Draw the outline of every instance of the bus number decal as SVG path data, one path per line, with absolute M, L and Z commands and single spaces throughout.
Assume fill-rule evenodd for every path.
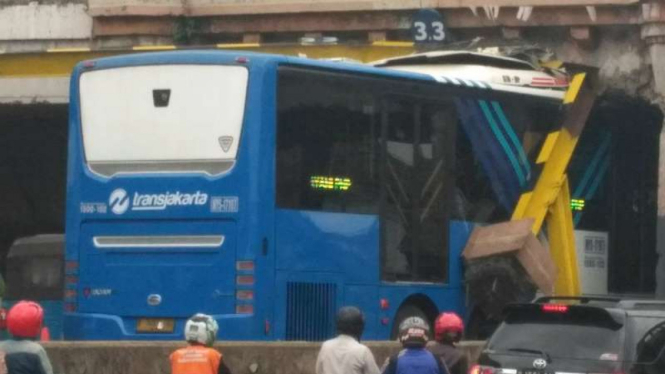
M 239 198 L 236 196 L 213 196 L 211 199 L 211 203 L 210 207 L 212 213 L 235 213 L 239 211 Z
M 107 204 L 103 203 L 90 203 L 82 202 L 80 205 L 80 212 L 83 214 L 106 214 L 108 210 Z

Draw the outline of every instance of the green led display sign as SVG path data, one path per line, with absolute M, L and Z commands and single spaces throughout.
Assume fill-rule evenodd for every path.
M 310 186 L 314 189 L 322 190 L 341 191 L 348 191 L 352 184 L 351 178 L 342 177 L 320 176 L 310 176 Z
M 571 199 L 571 209 L 574 211 L 581 211 L 584 209 L 585 205 L 585 200 L 581 199 Z

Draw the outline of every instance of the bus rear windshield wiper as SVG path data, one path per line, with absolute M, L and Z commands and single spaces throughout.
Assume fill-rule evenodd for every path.
M 551 359 L 550 355 L 546 352 L 542 350 L 523 348 L 510 348 L 506 350 L 508 351 L 515 352 L 519 352 L 536 354 L 540 355 L 547 360 L 548 363 L 551 363 Z

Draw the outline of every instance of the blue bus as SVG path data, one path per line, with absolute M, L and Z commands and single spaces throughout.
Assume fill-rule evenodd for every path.
M 206 51 L 177 51 L 114 57 L 82 62 L 75 68 L 71 81 L 67 199 L 64 337 L 71 340 L 180 339 L 184 321 L 197 311 L 211 314 L 218 321 L 222 340 L 323 340 L 334 334 L 334 314 L 341 305 L 358 305 L 366 314 L 365 340 L 394 338 L 399 321 L 417 314 L 431 321 L 442 309 L 468 313 L 460 257 L 474 223 L 509 218 L 511 202 L 532 178 L 527 170 L 557 114 L 560 100 L 510 92 L 496 84 L 351 64 L 240 52 Z M 489 144 L 478 152 L 475 144 Z
M 35 301 L 44 308 L 44 327 L 48 328 L 51 340 L 62 340 L 64 276 L 64 243 L 65 239 L 63 234 L 41 234 L 33 236 L 20 238 L 14 241 L 8 252 L 6 259 L 6 293 L 2 302 L 2 307 L 7 311 L 17 302 L 23 300 Z M 5 339 L 10 336 L 7 331 L 0 331 L 0 338 Z

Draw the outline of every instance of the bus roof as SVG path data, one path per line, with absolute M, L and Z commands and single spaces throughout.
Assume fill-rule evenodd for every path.
M 502 68 L 526 70 L 536 70 L 537 67 L 526 61 L 510 57 L 463 50 L 457 51 L 434 51 L 390 58 L 372 62 L 371 65 L 376 66 L 385 66 L 415 64 L 434 64 L 441 63 L 464 64 L 472 64 L 489 65 Z
M 363 64 L 324 60 L 317 60 L 305 58 L 252 52 L 238 51 L 198 50 L 184 50 L 180 51 L 155 52 L 121 55 L 80 62 L 76 67 L 77 71 L 83 70 L 93 64 L 95 69 L 99 69 L 158 64 L 183 64 L 190 63 L 195 64 L 199 63 L 212 64 L 216 63 L 223 64 L 242 64 L 242 58 L 246 58 L 248 64 L 258 64 L 279 63 L 351 71 L 376 75 L 408 78 L 426 81 L 436 81 L 433 77 L 423 74 L 386 70 Z
M 475 52 L 463 51 L 435 51 L 396 57 L 370 63 L 371 65 L 388 69 L 416 72 L 433 76 L 437 79 L 443 78 L 453 82 L 457 81 L 463 83 L 481 81 L 498 91 L 522 94 L 561 101 L 568 86 L 568 80 L 564 71 L 558 71 L 556 75 L 550 71 L 544 70 L 526 61 L 510 57 L 482 52 Z
M 63 234 L 42 234 L 35 236 L 20 238 L 15 241 L 10 248 L 8 254 L 8 258 L 13 258 L 33 256 L 50 256 L 63 255 L 65 238 Z
M 108 57 L 80 62 L 75 69 L 75 74 L 79 74 L 87 68 L 101 69 L 158 64 L 241 64 L 245 63 L 254 65 L 271 64 L 284 64 L 324 69 L 339 70 L 356 73 L 369 74 L 380 77 L 385 77 L 409 79 L 437 83 L 454 87 L 456 86 L 479 91 L 488 90 L 493 90 L 496 85 L 489 82 L 467 79 L 458 79 L 432 74 L 402 70 L 381 68 L 366 64 L 353 63 L 324 60 L 318 60 L 296 57 L 240 51 L 196 50 L 184 50 L 178 51 L 154 52 Z M 548 95 L 541 90 L 523 89 L 518 87 L 508 92 L 510 93 L 541 97 L 547 99 L 561 100 L 560 94 Z

